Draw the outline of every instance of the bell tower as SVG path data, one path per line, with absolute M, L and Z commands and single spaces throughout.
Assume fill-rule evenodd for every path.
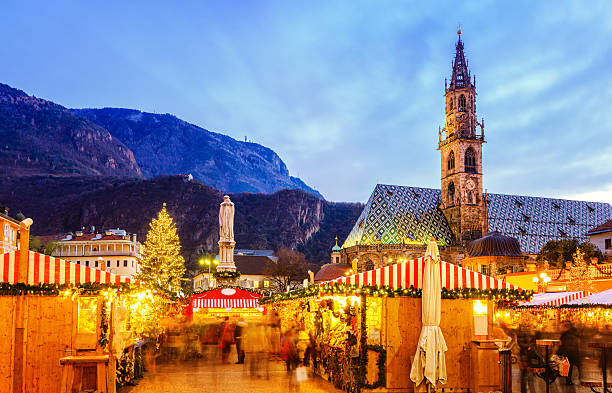
M 461 30 L 459 30 L 455 58 L 452 64 L 452 74 L 450 84 L 445 81 L 445 126 L 439 130 L 439 142 L 438 149 L 441 153 L 441 208 L 455 236 L 456 243 L 463 244 L 471 240 L 479 238 L 487 233 L 487 225 L 486 202 L 483 193 L 483 182 L 482 148 L 484 141 L 484 121 L 477 121 L 475 100 L 476 96 L 475 78 L 472 80 L 464 54 L 464 44 L 461 38 Z

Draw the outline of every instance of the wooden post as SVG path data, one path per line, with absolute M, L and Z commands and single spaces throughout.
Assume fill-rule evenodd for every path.
M 13 359 L 13 393 L 22 393 L 24 390 L 24 369 L 26 352 L 25 349 L 25 330 L 26 326 L 25 307 L 26 299 L 24 294 L 16 297 L 15 310 L 15 325 Z M 29 253 L 29 227 L 33 223 L 32 219 L 28 218 L 20 222 L 19 241 L 19 249 L 17 280 L 18 283 L 28 283 L 27 277 Z

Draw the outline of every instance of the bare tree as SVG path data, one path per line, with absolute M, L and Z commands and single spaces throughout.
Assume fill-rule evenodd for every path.
M 303 279 L 307 278 L 307 273 L 309 266 L 303 254 L 297 251 L 282 248 L 277 251 L 278 261 L 269 261 L 264 272 L 269 278 L 272 290 L 279 292 L 284 292 L 288 289 L 294 289 L 302 283 Z

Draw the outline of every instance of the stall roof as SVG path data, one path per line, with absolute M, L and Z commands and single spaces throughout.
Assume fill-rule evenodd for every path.
M 199 294 L 193 295 L 191 298 L 190 303 L 193 309 L 206 308 L 257 308 L 261 307 L 258 303 L 259 299 L 263 298 L 263 295 L 255 293 L 238 288 L 218 288 Z
M 425 261 L 424 257 L 411 260 L 348 276 L 342 277 L 319 284 L 322 285 L 335 282 L 363 286 L 368 285 L 389 286 L 396 288 L 408 288 L 412 286 L 416 288 L 422 288 L 422 278 Z M 440 267 L 441 285 L 448 290 L 459 288 L 498 289 L 516 289 L 520 290 L 521 288 L 507 283 L 501 280 L 472 271 L 453 264 L 441 261 L 439 265 Z
M 560 292 L 544 293 L 534 294 L 532 300 L 526 303 L 520 304 L 520 306 L 543 306 L 547 305 L 552 306 L 559 306 L 574 300 L 582 298 L 586 295 L 583 291 L 577 291 L 573 292 Z
M 583 304 L 587 305 L 606 304 L 612 304 L 612 289 L 600 292 L 584 297 L 570 301 L 566 304 Z
M 121 283 L 137 283 L 129 277 L 114 274 L 97 269 L 76 264 L 68 261 L 31 251 L 29 251 L 28 259 L 27 280 L 27 284 L 34 285 L 41 283 L 56 284 L 80 284 L 92 282 L 118 285 Z M 0 282 L 10 283 L 13 284 L 18 282 L 19 260 L 20 250 L 13 252 L 0 255 Z

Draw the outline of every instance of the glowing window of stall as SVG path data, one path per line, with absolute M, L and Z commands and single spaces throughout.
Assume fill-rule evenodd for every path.
M 480 316 L 487 315 L 487 305 L 482 303 L 480 300 L 475 300 L 473 304 L 473 314 L 476 316 Z
M 268 280 L 264 280 L 263 282 L 263 286 L 267 288 L 270 287 L 270 282 Z

